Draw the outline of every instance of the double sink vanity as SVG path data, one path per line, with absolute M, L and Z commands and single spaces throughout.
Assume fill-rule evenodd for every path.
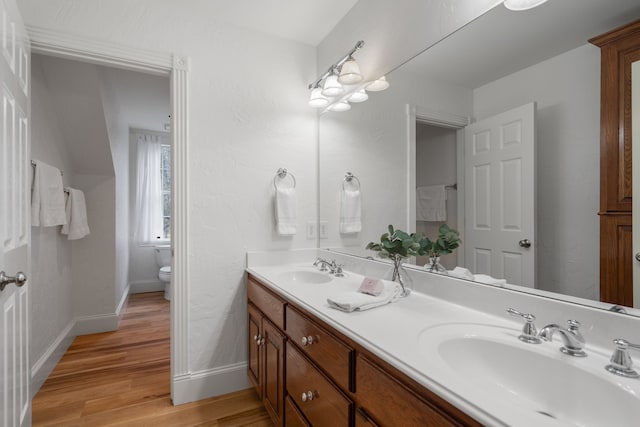
M 357 289 L 364 277 L 382 278 L 390 272 L 391 264 L 316 249 L 299 251 L 248 254 L 247 287 L 249 326 L 249 375 L 274 422 L 277 426 L 481 426 L 633 426 L 640 420 L 640 379 L 620 376 L 606 371 L 615 348 L 612 339 L 638 340 L 638 319 L 583 305 L 550 299 L 499 287 L 483 285 L 414 269 L 406 269 L 413 290 L 410 295 L 393 303 L 367 311 L 344 312 L 330 308 L 326 298 Z M 318 258 L 331 259 L 343 266 L 343 277 L 320 270 L 312 264 Z M 563 346 L 581 346 L 587 357 L 578 357 L 559 351 Z M 532 317 L 516 318 L 506 311 L 510 308 L 537 316 L 537 329 Z M 529 343 L 526 336 L 539 336 L 536 329 L 545 330 L 548 341 Z M 618 363 L 627 363 L 628 350 L 620 349 Z M 578 320 L 582 326 L 573 325 L 567 327 L 567 320 Z M 574 340 L 576 334 L 583 337 L 584 345 Z

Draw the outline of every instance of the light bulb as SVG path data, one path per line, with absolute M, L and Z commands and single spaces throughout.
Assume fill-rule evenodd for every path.
M 309 102 L 309 106 L 315 108 L 321 108 L 325 107 L 329 104 L 329 100 L 321 94 L 322 90 L 320 87 L 315 87 L 311 92 Z
M 384 75 L 376 80 L 370 83 L 366 86 L 366 90 L 375 92 L 376 91 L 381 91 L 386 89 L 389 87 L 389 83 Z
M 333 75 L 328 76 L 325 81 L 321 92 L 323 96 L 330 97 L 334 97 L 340 95 L 344 92 L 344 89 L 337 79 L 338 78 L 335 74 L 331 74 Z
M 363 77 L 360 71 L 359 67 L 357 63 L 353 58 L 349 58 L 346 62 L 343 63 L 338 80 L 340 83 L 348 85 L 356 84 L 362 81 Z
M 351 102 L 363 102 L 367 100 L 368 99 L 368 95 L 365 90 L 366 89 L 360 89 L 349 96 L 348 100 Z

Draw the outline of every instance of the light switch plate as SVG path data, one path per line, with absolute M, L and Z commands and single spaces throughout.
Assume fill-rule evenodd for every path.
M 307 239 L 316 239 L 317 235 L 316 229 L 317 225 L 318 224 L 314 221 L 308 221 L 306 225 L 306 231 Z

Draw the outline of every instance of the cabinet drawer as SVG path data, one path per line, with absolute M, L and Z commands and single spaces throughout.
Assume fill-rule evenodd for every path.
M 350 384 L 352 360 L 352 350 L 332 335 L 312 321 L 290 306 L 286 306 L 286 331 L 291 340 L 297 344 L 302 350 L 307 355 L 319 366 L 341 387 L 345 390 L 351 390 Z
M 379 426 L 401 426 L 405 427 L 442 426 L 455 426 L 459 424 L 419 397 L 397 380 L 393 378 L 378 367 L 363 357 L 358 356 L 356 362 L 356 398 L 358 405 L 363 407 L 366 412 Z
M 286 347 L 286 387 L 289 395 L 312 426 L 316 427 L 329 427 L 348 426 L 352 407 L 352 403 L 319 371 L 294 346 L 287 342 Z M 303 393 L 309 397 L 309 391 L 312 395 L 312 399 L 303 399 Z
M 286 399 L 285 420 L 285 425 L 288 427 L 311 427 L 304 417 L 300 412 L 293 401 L 289 395 Z
M 247 285 L 247 298 L 267 317 L 271 320 L 274 325 L 284 331 L 284 313 L 285 301 L 273 294 L 262 285 L 257 282 L 249 275 Z

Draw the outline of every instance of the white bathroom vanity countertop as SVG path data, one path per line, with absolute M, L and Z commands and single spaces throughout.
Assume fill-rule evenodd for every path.
M 364 276 L 346 270 L 344 278 L 334 278 L 328 283 L 316 284 L 304 283 L 281 279 L 283 271 L 318 271 L 309 261 L 289 264 L 257 266 L 251 266 L 246 270 L 287 299 L 302 307 L 340 332 L 362 345 L 381 358 L 485 425 L 496 426 L 543 426 L 582 425 L 580 421 L 555 419 L 541 414 L 523 400 L 523 405 L 518 405 L 519 400 L 503 399 L 467 380 L 465 376 L 447 374 L 448 369 L 442 369 L 442 361 L 426 356 L 424 352 L 434 354 L 438 351 L 437 343 L 431 344 L 420 336 L 437 326 L 457 324 L 495 327 L 512 336 L 514 345 L 522 345 L 524 349 L 529 349 L 531 345 L 520 342 L 517 338 L 521 331 L 523 323 L 517 319 L 512 320 L 496 314 L 490 314 L 415 291 L 394 303 L 366 311 L 346 313 L 329 307 L 327 298 L 348 290 L 357 290 Z M 546 351 L 551 358 L 567 358 L 557 350 L 561 343 L 555 342 L 535 346 L 537 351 Z M 606 362 L 605 350 L 595 350 L 599 354 L 596 359 Z M 583 363 L 576 358 L 566 363 Z M 425 345 L 433 347 L 425 350 Z

